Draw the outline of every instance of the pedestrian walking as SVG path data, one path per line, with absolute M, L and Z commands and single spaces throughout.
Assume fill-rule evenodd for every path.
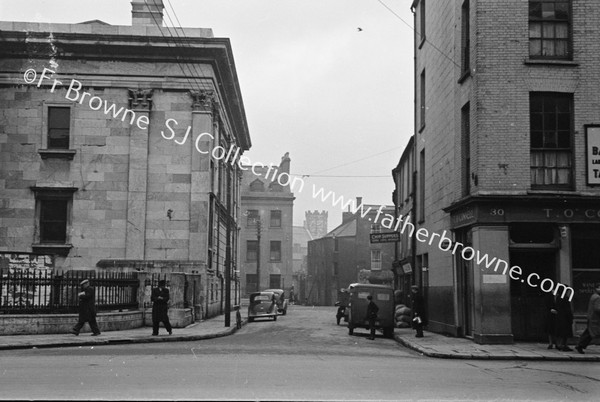
M 151 299 L 153 303 L 152 312 L 153 330 L 152 335 L 157 336 L 159 332 L 159 328 L 160 322 L 163 322 L 164 326 L 170 336 L 172 333 L 172 328 L 168 316 L 168 304 L 170 297 L 169 291 L 166 287 L 166 280 L 159 280 L 158 287 L 152 290 Z
M 90 284 L 87 278 L 80 283 L 81 290 L 78 294 L 79 302 L 79 316 L 77 324 L 72 328 L 71 333 L 78 336 L 82 327 L 83 327 L 87 321 L 92 331 L 92 336 L 100 335 L 100 331 L 96 321 L 95 298 L 95 289 Z
M 557 313 L 556 316 L 556 326 L 555 335 L 558 343 L 557 349 L 561 351 L 570 351 L 574 350 L 567 346 L 568 339 L 573 336 L 573 331 L 572 327 L 573 321 L 573 315 L 570 303 L 568 299 L 556 296 L 555 303 Z
M 591 296 L 588 304 L 587 319 L 587 328 L 581 335 L 576 349 L 580 354 L 584 354 L 584 349 L 595 339 L 600 339 L 600 284 L 598 284 L 595 289 L 595 293 Z
M 375 339 L 375 325 L 379 309 L 377 305 L 373 301 L 372 295 L 367 295 L 367 299 L 369 302 L 367 306 L 367 319 L 369 323 L 370 335 L 368 339 L 373 340 Z
M 294 304 L 294 300 L 295 296 L 294 291 L 294 286 L 292 286 L 290 290 L 289 295 L 290 304 Z
M 544 311 L 543 320 L 544 332 L 548 337 L 548 343 L 547 349 L 551 349 L 555 348 L 558 349 L 556 338 L 557 320 L 557 315 L 556 304 L 554 295 L 550 293 L 546 293 L 544 297 Z
M 427 320 L 426 321 L 425 307 L 424 300 L 422 296 L 418 286 L 414 285 L 411 288 L 412 302 L 413 320 L 413 327 L 416 331 L 416 337 L 419 338 L 423 337 L 423 328 L 426 324 Z
M 236 327 L 237 329 L 241 329 L 242 327 L 242 318 L 239 305 L 236 305 L 234 308 L 236 312 Z

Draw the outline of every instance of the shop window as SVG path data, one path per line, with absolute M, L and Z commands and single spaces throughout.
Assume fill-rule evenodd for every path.
M 281 241 L 271 241 L 270 244 L 270 261 L 273 262 L 277 262 L 281 261 Z
M 531 178 L 532 188 L 545 188 L 570 189 L 572 182 L 572 151 L 571 147 L 572 137 L 572 94 L 554 93 L 530 93 L 530 138 Z
M 519 244 L 541 244 L 552 243 L 555 239 L 555 230 L 553 224 L 539 223 L 519 223 L 510 225 L 510 238 L 511 242 Z
M 531 58 L 554 59 L 570 59 L 572 54 L 571 49 L 571 0 L 529 0 L 529 53 Z
M 270 227 L 281 227 L 281 220 L 282 214 L 280 210 L 271 210 L 270 213 Z
M 573 277 L 573 281 L 572 286 L 575 292 L 573 300 L 573 308 L 575 313 L 582 314 L 586 314 L 589 299 L 594 292 L 595 287 L 600 283 L 600 246 L 600 224 L 581 225 L 571 225 L 572 242 L 571 243 L 572 249 L 571 253 L 572 257 Z

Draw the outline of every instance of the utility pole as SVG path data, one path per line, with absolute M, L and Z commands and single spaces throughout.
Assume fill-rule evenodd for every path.
M 260 291 L 260 261 L 261 255 L 260 257 L 260 252 L 261 228 L 262 230 L 261 224 L 261 220 L 259 216 L 257 219 L 256 227 L 257 231 L 257 264 L 256 268 L 257 282 L 257 287 L 256 291 Z

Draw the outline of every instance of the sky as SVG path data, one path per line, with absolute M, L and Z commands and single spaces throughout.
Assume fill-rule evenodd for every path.
M 253 148 L 245 155 L 253 161 L 278 164 L 287 151 L 291 159 L 291 174 L 303 176 L 303 191 L 295 191 L 294 224 L 302 226 L 306 210 L 328 210 L 330 230 L 341 223 L 342 208 L 313 197 L 313 188 L 331 191 L 347 200 L 362 197 L 365 204 L 392 204 L 391 196 L 394 186 L 391 173 L 413 131 L 413 16 L 410 10 L 411 0 L 164 0 L 167 12 L 166 23 L 189 27 L 212 28 L 216 37 L 228 37 L 231 42 Z M 6 21 L 74 23 L 98 19 L 113 25 L 131 25 L 131 0 L 3 0 L 0 4 L 0 19 Z

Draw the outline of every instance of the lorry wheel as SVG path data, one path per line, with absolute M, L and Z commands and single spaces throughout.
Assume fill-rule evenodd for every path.
M 393 338 L 394 332 L 394 331 L 393 327 L 383 328 L 383 333 L 384 337 L 389 338 Z
M 254 318 L 252 317 L 248 317 L 248 322 L 253 322 L 254 320 Z

